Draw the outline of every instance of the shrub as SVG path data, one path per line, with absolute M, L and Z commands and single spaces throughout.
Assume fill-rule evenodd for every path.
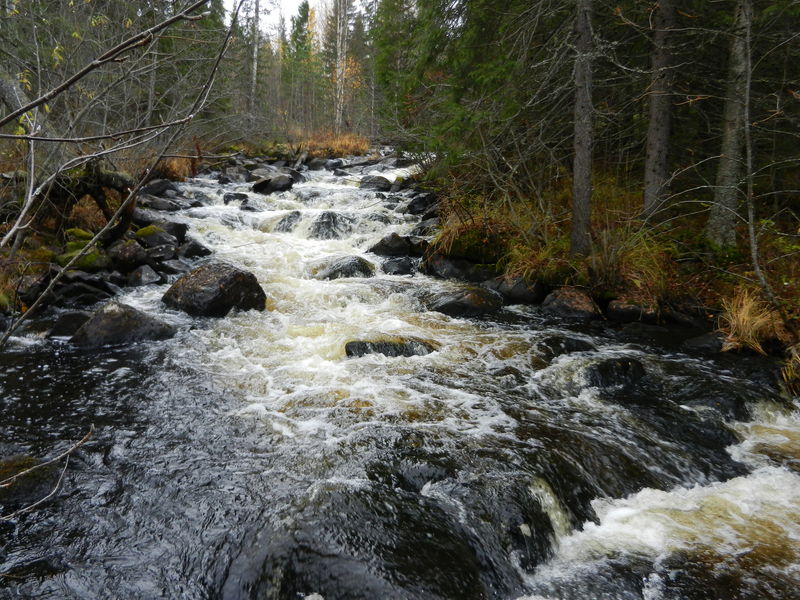
M 758 298 L 757 293 L 750 289 L 743 287 L 739 287 L 731 298 L 722 299 L 722 306 L 723 310 L 719 318 L 719 329 L 727 336 L 722 350 L 746 348 L 753 350 L 761 354 L 766 354 L 761 344 L 768 339 L 778 337 L 781 326 L 781 320 L 779 315 Z

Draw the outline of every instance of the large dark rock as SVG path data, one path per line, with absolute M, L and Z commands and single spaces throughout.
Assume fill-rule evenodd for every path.
M 607 307 L 606 312 L 607 318 L 611 321 L 623 323 L 642 322 L 650 324 L 654 324 L 658 322 L 658 313 L 656 308 L 651 306 L 646 306 L 622 299 L 617 299 L 610 302 Z
M 232 202 L 244 202 L 249 198 L 248 194 L 241 192 L 228 192 L 223 195 L 223 204 L 227 205 Z
M 411 230 L 410 235 L 415 236 L 431 236 L 435 234 L 439 226 L 439 218 L 431 218 L 429 219 L 424 219 Z
M 170 260 L 176 257 L 177 253 L 177 249 L 175 245 L 171 244 L 163 244 L 147 249 L 148 257 L 153 261 L 159 262 L 161 261 Z
M 685 340 L 682 344 L 682 348 L 687 351 L 708 354 L 717 354 L 722 352 L 726 337 L 724 333 L 717 331 L 704 334 Z
M 268 165 L 263 165 L 251 171 L 247 179 L 250 183 L 262 179 L 274 177 L 280 173 L 278 169 Z
M 250 176 L 250 171 L 242 166 L 234 166 L 223 169 L 218 181 L 223 184 L 228 183 L 243 183 L 247 181 Z
M 414 196 L 405 208 L 406 213 L 414 215 L 422 215 L 431 209 L 434 205 L 436 201 L 436 197 L 434 193 L 430 192 L 421 192 Z
M 171 221 L 161 221 L 154 224 L 176 239 L 178 245 L 182 244 L 185 240 L 188 230 L 188 226 L 186 223 Z
M 128 279 L 128 285 L 132 287 L 142 286 L 162 282 L 162 278 L 153 268 L 148 265 L 144 265 L 139 267 L 130 273 Z
M 70 341 L 79 346 L 93 347 L 116 344 L 126 344 L 139 341 L 166 339 L 173 336 L 176 331 L 174 327 L 133 307 L 113 301 L 98 309 L 92 316 L 75 334 Z
M 135 231 L 136 239 L 146 248 L 152 248 L 164 245 L 171 245 L 176 247 L 179 245 L 176 237 L 168 233 L 163 229 L 156 225 L 151 225 Z
M 350 217 L 329 211 L 325 211 L 318 216 L 312 224 L 310 230 L 310 237 L 317 239 L 339 239 L 352 232 L 354 220 Z
M 384 273 L 391 275 L 406 275 L 413 274 L 415 268 L 414 261 L 408 257 L 394 257 L 383 262 L 381 266 Z
M 537 280 L 532 282 L 520 277 L 498 277 L 487 281 L 483 282 L 483 286 L 501 294 L 507 304 L 537 304 L 543 301 L 546 295 L 546 289 L 543 283 Z
M 147 195 L 145 194 L 139 194 L 137 201 L 138 206 L 143 208 L 157 211 L 174 212 L 186 207 L 184 204 L 176 200 Z
M 183 258 L 192 258 L 212 255 L 212 251 L 194 238 L 189 238 L 178 250 L 178 255 Z
M 171 181 L 164 179 L 156 179 L 149 182 L 140 188 L 140 193 L 155 196 L 160 196 L 166 194 L 164 193 L 170 191 L 177 194 L 181 191 L 178 185 Z
M 496 275 L 496 270 L 494 265 L 482 265 L 473 263 L 464 259 L 452 258 L 436 253 L 435 253 L 425 258 L 421 265 L 420 270 L 429 275 L 447 279 L 455 279 L 479 283 L 490 279 Z
M 552 335 L 539 340 L 534 347 L 538 354 L 542 356 L 545 360 L 550 361 L 561 355 L 579 352 L 593 351 L 597 349 L 591 343 L 577 338 L 567 337 L 559 335 Z
M 53 303 L 60 306 L 82 307 L 91 305 L 109 299 L 113 294 L 94 286 L 81 282 L 74 282 L 58 287 L 55 293 L 56 298 Z
M 302 216 L 300 211 L 292 211 L 281 218 L 273 228 L 273 232 L 290 232 L 294 230 L 300 221 Z
M 392 185 L 390 181 L 384 177 L 376 175 L 369 175 L 362 178 L 359 183 L 359 188 L 364 189 L 373 190 L 381 192 L 385 192 L 390 190 Z
M 285 174 L 281 174 L 259 180 L 253 184 L 252 191 L 258 193 L 266 195 L 291 189 L 294 183 L 291 177 Z
M 360 357 L 369 354 L 381 354 L 391 357 L 425 355 L 437 349 L 433 343 L 420 339 L 408 337 L 386 337 L 388 338 L 373 340 L 360 340 L 347 342 L 345 346 L 345 351 L 348 357 Z
M 48 337 L 69 337 L 75 334 L 91 317 L 92 313 L 85 311 L 73 311 L 60 314 L 48 333 Z
M 407 256 L 410 252 L 410 245 L 408 239 L 393 232 L 385 236 L 368 250 L 368 251 L 381 256 Z
M 475 286 L 443 294 L 433 299 L 429 304 L 430 310 L 440 312 L 453 317 L 475 317 L 495 312 L 501 308 L 503 304 L 502 297 L 496 292 L 480 287 Z
M 326 169 L 327 159 L 319 158 L 312 158 L 307 162 L 308 170 L 321 170 Z
M 284 167 L 280 169 L 282 173 L 289 176 L 295 184 L 306 182 L 306 178 L 298 171 L 290 167 Z
M 602 314 L 599 308 L 587 293 L 576 288 L 570 287 L 562 287 L 551 292 L 544 300 L 542 307 L 543 312 L 566 318 L 589 321 L 589 320 L 602 318 Z
M 619 387 L 625 388 L 635 384 L 645 377 L 646 373 L 645 369 L 641 362 L 634 358 L 609 358 L 585 367 L 585 375 L 590 385 L 603 389 Z
M 375 270 L 374 265 L 365 259 L 359 256 L 344 256 L 331 259 L 325 259 L 318 264 L 312 265 L 311 269 L 316 279 L 325 280 L 352 277 L 373 277 Z
M 183 311 L 195 316 L 204 316 L 223 317 L 233 308 L 244 310 L 265 310 L 266 295 L 253 274 L 225 263 L 217 262 L 203 265 L 180 277 L 163 296 L 162 300 L 166 305 Z
M 116 270 L 125 273 L 132 271 L 136 268 L 146 263 L 148 258 L 147 253 L 140 243 L 135 240 L 121 240 L 111 246 L 108 250 L 108 256 L 111 260 L 111 263 Z

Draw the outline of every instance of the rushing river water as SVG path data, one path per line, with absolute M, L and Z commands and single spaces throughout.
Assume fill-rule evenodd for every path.
M 396 598 L 657 599 L 800 598 L 800 423 L 797 412 L 778 402 L 766 379 L 766 365 L 750 357 L 727 357 L 712 361 L 682 354 L 669 334 L 655 341 L 603 323 L 581 327 L 543 316 L 536 307 L 510 306 L 489 319 L 462 320 L 426 310 L 425 297 L 461 285 L 416 274 L 318 281 L 312 277 L 314 262 L 328 256 L 357 254 L 381 264 L 364 250 L 388 231 L 407 232 L 415 223 L 375 194 L 322 170 L 289 192 L 252 199 L 260 210 L 248 212 L 222 201 L 222 192 L 248 189 L 198 178 L 183 187 L 209 195 L 210 204 L 175 215 L 221 259 L 254 272 L 267 294 L 267 311 L 233 313 L 222 319 L 194 318 L 165 308 L 160 299 L 168 285 L 128 289 L 121 300 L 178 325 L 180 332 L 173 340 L 88 351 L 25 334 L 0 359 L 0 453 L 56 454 L 95 425 L 98 432 L 71 460 L 58 496 L 34 512 L 0 525 L 0 598 L 259 598 L 392 599 Z M 438 350 L 424 356 L 347 358 L 345 343 L 383 335 L 410 336 L 434 342 Z M 591 366 L 610 357 L 636 358 L 647 372 L 635 385 L 592 386 Z M 315 239 L 314 223 L 327 210 L 341 215 L 339 239 Z M 553 356 L 552 345 L 560 339 L 585 341 L 580 351 Z M 295 229 L 284 226 L 294 210 Z

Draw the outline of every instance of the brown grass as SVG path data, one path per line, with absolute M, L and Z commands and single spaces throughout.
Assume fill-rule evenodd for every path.
M 758 297 L 757 293 L 747 288 L 739 287 L 732 297 L 723 299 L 721 303 L 723 310 L 719 318 L 719 329 L 727 336 L 722 350 L 730 350 L 744 348 L 750 349 L 762 354 L 766 354 L 762 346 L 766 340 L 779 337 L 781 328 L 781 321 L 780 316 Z
M 787 349 L 787 357 L 784 363 L 781 373 L 788 392 L 795 396 L 800 396 L 800 343 L 796 343 Z
M 339 157 L 351 155 L 365 155 L 369 150 L 370 145 L 368 138 L 352 133 L 336 135 L 329 132 L 319 132 L 312 135 L 306 135 L 298 138 L 302 140 L 299 144 L 303 151 L 308 152 L 310 156 L 319 157 Z

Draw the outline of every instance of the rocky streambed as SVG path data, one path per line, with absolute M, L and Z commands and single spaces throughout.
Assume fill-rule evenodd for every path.
M 770 361 L 748 357 L 698 354 L 690 317 L 664 330 L 629 307 L 605 307 L 605 315 L 577 290 L 547 290 L 538 284 L 500 279 L 483 266 L 430 253 L 437 216 L 436 197 L 404 185 L 414 167 L 398 159 L 350 159 L 291 166 L 248 159 L 182 184 L 162 183 L 147 189 L 136 215 L 137 229 L 86 270 L 65 275 L 48 308 L 17 334 L 2 357 L 0 454 L 27 465 L 25 457 L 58 455 L 95 424 L 93 439 L 21 493 L 0 495 L 4 516 L 61 484 L 51 499 L 36 510 L 0 523 L 0 596 L 18 597 L 349 598 L 795 598 L 800 574 L 800 533 L 800 435 L 796 407 L 778 396 Z M 28 283 L 32 295 L 46 283 L 46 276 Z

